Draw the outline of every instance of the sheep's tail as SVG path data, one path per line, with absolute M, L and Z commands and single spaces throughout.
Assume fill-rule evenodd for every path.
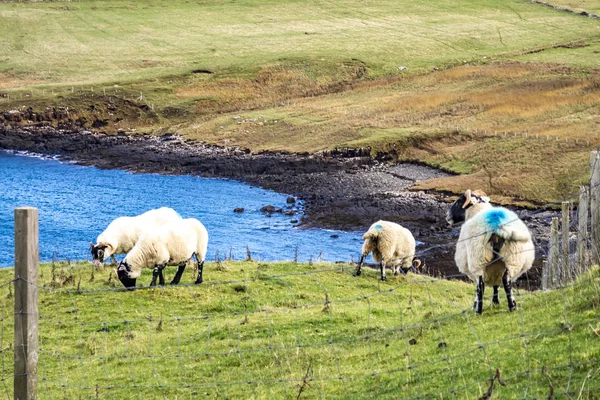
M 490 229 L 490 235 L 495 234 L 501 238 L 508 241 L 528 241 L 531 237 L 527 228 L 518 217 L 515 213 L 503 208 L 493 208 L 485 212 L 485 219 Z
M 524 231 L 520 229 L 514 229 L 509 226 L 505 225 L 495 232 L 495 234 L 508 241 L 526 241 L 530 240 L 530 235 L 528 231 Z
M 379 235 L 379 232 L 368 230 L 362 237 L 363 240 L 374 240 L 376 241 Z
M 377 223 L 372 225 L 367 232 L 363 235 L 362 239 L 365 240 L 369 239 L 376 240 L 379 236 L 379 234 L 383 231 L 383 227 L 381 224 Z

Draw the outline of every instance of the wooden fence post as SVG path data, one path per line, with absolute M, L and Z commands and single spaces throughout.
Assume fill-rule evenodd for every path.
M 38 326 L 38 209 L 30 207 L 23 207 L 14 209 L 15 232 L 15 278 L 14 285 L 15 289 L 14 326 L 14 400 L 30 400 L 37 399 Z
M 590 223 L 591 229 L 591 239 L 590 244 L 592 257 L 591 264 L 598 264 L 600 260 L 600 181 L 600 154 L 596 151 L 592 151 L 590 157 L 591 172 L 590 191 L 590 207 L 591 219 Z
M 562 246 L 561 247 L 561 271 L 559 275 L 559 280 L 561 284 L 565 284 L 570 278 L 571 272 L 570 274 L 569 251 L 569 231 L 570 221 L 569 214 L 570 204 L 567 200 L 561 203 L 562 218 L 561 225 Z
M 548 267 L 548 278 L 547 282 L 550 289 L 555 287 L 559 261 L 559 222 L 557 217 L 552 218 L 549 246 Z
M 577 246 L 577 273 L 578 275 L 584 272 L 587 268 L 587 253 L 588 251 L 587 242 L 589 238 L 588 229 L 589 199 L 590 193 L 589 188 L 585 186 L 580 186 L 580 193 L 578 211 L 578 223 Z
M 541 282 L 542 290 L 547 290 L 548 288 L 548 260 L 543 260 L 542 263 L 542 275 Z

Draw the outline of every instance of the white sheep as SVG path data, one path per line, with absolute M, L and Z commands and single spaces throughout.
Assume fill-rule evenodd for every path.
M 535 249 L 529 230 L 523 222 L 514 212 L 502 207 L 493 207 L 483 192 L 466 190 L 453 204 L 447 214 L 446 219 L 450 225 L 465 221 L 461 229 L 456 249 L 455 260 L 459 270 L 466 275 L 477 284 L 476 296 L 474 307 L 476 313 L 481 314 L 483 310 L 483 296 L 485 285 L 492 285 L 494 289 L 493 304 L 499 304 L 498 291 L 501 282 L 506 292 L 509 311 L 514 311 L 517 306 L 512 293 L 512 282 L 525 272 L 531 268 L 535 257 Z
M 371 253 L 375 262 L 380 262 L 381 278 L 382 282 L 386 280 L 385 269 L 388 265 L 392 267 L 394 275 L 398 275 L 401 267 L 405 271 L 414 265 L 416 269 L 420 264 L 419 260 L 414 261 L 416 244 L 415 240 L 411 232 L 407 229 L 398 224 L 392 222 L 380 220 L 371 225 L 369 229 L 363 236 L 362 254 L 355 275 L 358 276 L 361 274 L 361 268 L 365 258 Z
M 207 251 L 208 239 L 208 232 L 201 222 L 193 218 L 179 220 L 153 229 L 143 234 L 135 245 L 129 252 L 116 270 L 117 276 L 124 286 L 131 289 L 135 287 L 137 277 L 139 277 L 143 268 L 153 269 L 153 277 L 150 286 L 156 286 L 156 277 L 159 277 L 159 284 L 164 285 L 164 279 L 162 271 L 167 265 L 177 265 L 178 269 L 171 283 L 173 285 L 178 284 L 188 261 L 195 255 L 198 268 L 198 273 L 195 284 L 202 283 L 203 267 Z
M 144 213 L 134 217 L 119 217 L 112 221 L 108 226 L 97 238 L 96 244 L 90 243 L 90 249 L 92 256 L 94 266 L 99 267 L 109 256 L 113 264 L 117 265 L 114 255 L 127 253 L 135 244 L 143 233 L 155 227 L 167 224 L 173 221 L 181 219 L 181 216 L 173 209 L 166 207 L 150 210 Z

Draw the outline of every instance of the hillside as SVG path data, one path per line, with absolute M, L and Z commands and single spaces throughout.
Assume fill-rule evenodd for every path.
M 556 6 L 576 10 L 577 14 L 526 1 L 455 1 L 412 2 L 408 5 L 390 1 L 367 2 L 267 1 L 147 1 L 133 2 L 107 1 L 0 3 L 0 48 L 0 110 L 33 110 L 14 120 L 9 113 L 0 113 L 5 124 L 45 124 L 89 128 L 108 133 L 178 133 L 189 139 L 259 151 L 315 152 L 340 146 L 366 147 L 393 160 L 419 161 L 464 175 L 425 183 L 419 188 L 454 191 L 462 191 L 467 183 L 513 201 L 528 200 L 537 204 L 556 200 L 573 193 L 588 174 L 586 168 L 590 150 L 600 145 L 597 133 L 600 90 L 597 62 L 600 45 L 600 20 L 577 13 L 598 10 L 597 1 L 564 2 Z

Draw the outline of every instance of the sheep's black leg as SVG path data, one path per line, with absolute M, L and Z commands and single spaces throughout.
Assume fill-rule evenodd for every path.
M 499 294 L 498 289 L 499 291 L 499 286 L 495 285 L 493 287 L 493 294 L 492 303 L 495 304 L 500 304 L 499 299 Z
M 513 312 L 512 311 L 516 310 L 517 306 L 516 302 L 514 299 L 512 291 L 512 283 L 509 278 L 508 275 L 508 270 L 506 270 L 504 274 L 502 279 L 507 298 L 509 311 Z
M 187 261 L 185 262 L 183 262 L 178 265 L 178 269 L 175 276 L 171 282 L 170 284 L 172 285 L 176 285 L 179 284 L 181 277 L 186 267 L 187 263 Z
M 381 275 L 381 279 L 382 281 L 386 281 L 387 280 L 385 272 L 385 266 L 383 260 L 380 264 Z
M 160 286 L 164 286 L 165 285 L 165 281 L 163 273 L 165 267 L 163 264 L 163 266 L 159 268 L 158 276 L 159 278 L 159 284 Z
M 365 255 L 362 255 L 358 263 L 356 272 L 355 272 L 354 276 L 360 276 L 361 274 L 361 268 L 365 258 Z
M 203 271 L 204 261 L 197 263 L 198 269 L 198 273 L 197 278 L 195 282 L 195 284 L 200 284 L 203 282 L 203 278 L 202 277 Z
M 485 286 L 482 275 L 480 276 L 477 283 L 476 298 L 474 305 L 475 313 L 478 314 L 482 314 L 483 308 L 483 296 L 485 288 Z
M 160 270 L 158 266 L 155 266 L 154 270 L 153 268 L 153 275 L 152 280 L 150 284 L 151 288 L 153 286 L 156 286 L 156 280 L 160 273 Z

